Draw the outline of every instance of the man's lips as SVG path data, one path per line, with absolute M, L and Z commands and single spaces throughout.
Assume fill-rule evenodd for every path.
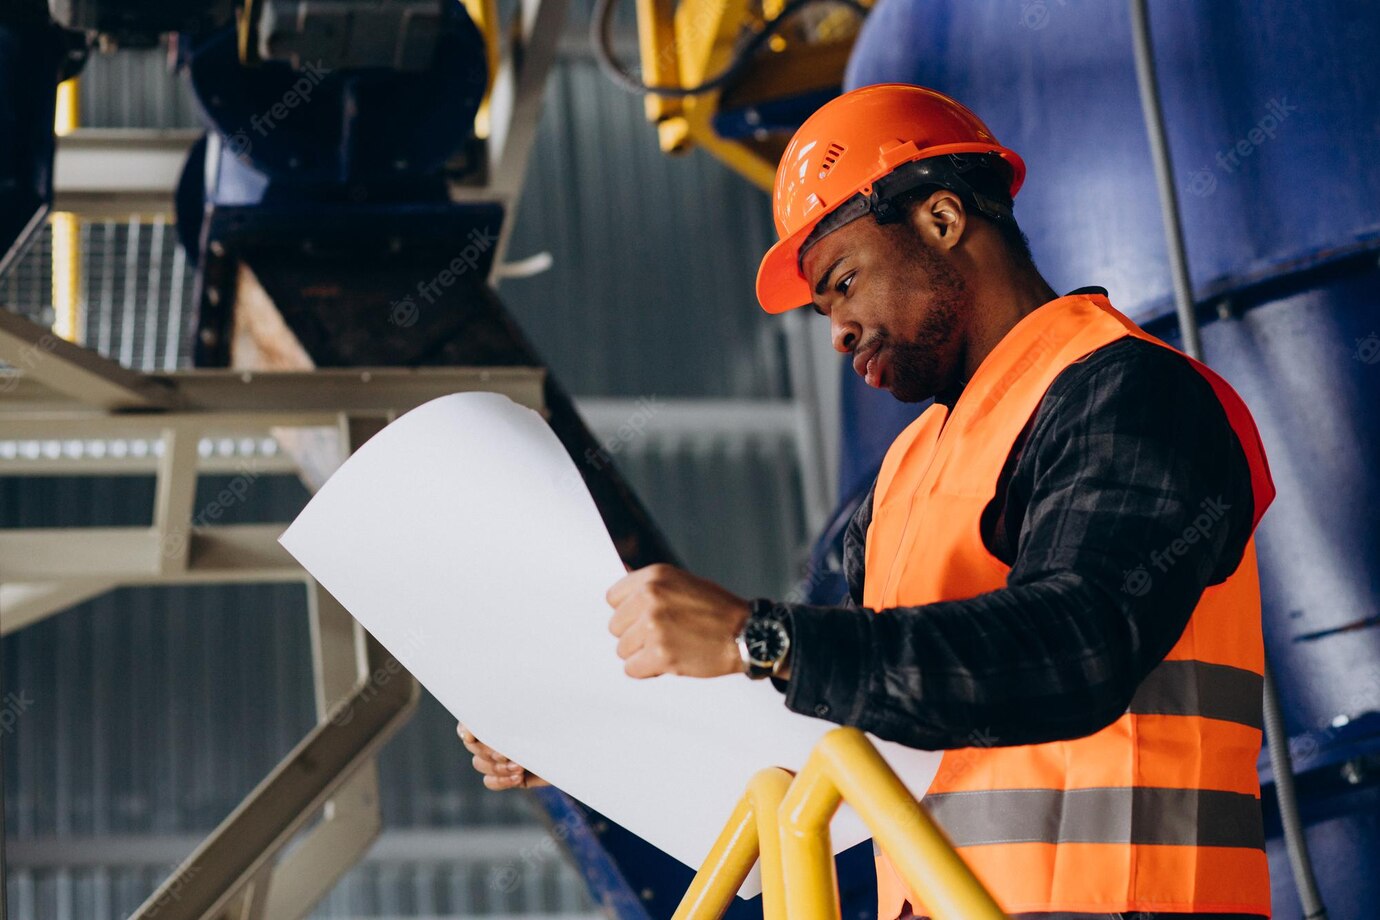
M 853 364 L 856 373 L 863 377 L 867 384 L 875 388 L 881 388 L 883 374 L 887 366 L 887 362 L 880 343 L 856 355 Z
M 884 375 L 889 365 L 886 351 L 879 348 L 867 364 L 867 373 L 864 381 L 873 387 L 879 389 L 884 387 Z
M 855 372 L 860 376 L 866 377 L 867 366 L 872 357 L 880 350 L 881 343 L 879 341 L 866 348 L 856 353 L 852 362 Z

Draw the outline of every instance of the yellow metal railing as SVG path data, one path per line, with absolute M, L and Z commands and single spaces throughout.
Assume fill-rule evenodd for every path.
M 760 858 L 764 920 L 839 920 L 840 906 L 828 824 L 843 801 L 851 805 L 860 815 L 905 882 L 935 920 L 1006 920 L 1006 916 L 949 841 L 860 730 L 845 727 L 833 730 L 822 739 L 796 777 L 777 767 L 756 774 L 676 911 L 672 920 L 716 920 L 725 912 L 753 866 Z

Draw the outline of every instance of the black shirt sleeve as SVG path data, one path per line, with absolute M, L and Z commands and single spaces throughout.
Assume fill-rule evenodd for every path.
M 875 479 L 866 496 L 853 515 L 845 531 L 843 542 L 843 568 L 848 590 L 847 598 L 851 606 L 861 607 L 863 603 L 863 592 L 865 569 L 865 543 L 867 530 L 870 525 L 876 484 Z
M 862 553 L 873 497 L 866 499 L 845 535 L 845 566 L 852 605 L 835 607 L 778 604 L 792 627 L 792 677 L 785 685 L 787 707 L 922 749 L 1037 743 L 1089 735 L 1123 714 L 1142 679 L 1175 645 L 1204 588 L 1224 580 L 1240 563 L 1253 517 L 1249 471 L 1243 452 L 1210 385 L 1179 355 L 1141 340 L 1123 338 L 1061 372 L 1043 399 L 997 498 L 1002 535 L 983 535 L 1011 567 L 1007 587 L 969 599 L 876 611 L 862 607 Z

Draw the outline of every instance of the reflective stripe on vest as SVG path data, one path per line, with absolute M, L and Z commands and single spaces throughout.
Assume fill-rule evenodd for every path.
M 1097 733 L 1073 740 L 1012 747 L 971 747 L 946 752 L 924 802 L 1007 913 L 1155 911 L 1270 914 L 1270 897 L 1255 763 L 1260 749 L 1263 657 L 1254 538 L 1250 539 L 1236 573 L 1204 591 L 1177 644 L 1139 685 L 1125 714 Z M 872 523 L 867 531 L 864 606 L 875 610 L 966 598 L 1004 587 L 1010 570 L 982 542 L 980 521 L 1011 448 L 1058 373 L 1099 348 L 1130 335 L 1169 348 L 1143 332 L 1100 296 L 1071 295 L 1051 302 L 1022 318 L 985 359 L 951 410 L 934 404 L 898 437 L 887 453 L 875 486 Z M 1275 492 L 1254 423 L 1235 392 L 1207 367 L 1191 362 L 1210 384 L 1243 447 L 1251 471 L 1255 524 Z M 878 854 L 879 906 L 883 920 L 897 917 L 905 899 L 922 915 L 925 906 L 907 891 L 884 854 Z
M 1014 789 L 931 794 L 923 799 L 932 817 L 939 821 L 957 847 L 1013 843 L 1091 843 L 1264 848 L 1259 798 L 1246 794 L 1213 790 L 1140 787 L 1083 789 Z
M 1162 661 L 1140 685 L 1127 711 L 1136 714 L 1194 715 L 1234 722 L 1256 729 L 1262 729 L 1262 713 L 1263 675 L 1246 669 L 1194 660 Z

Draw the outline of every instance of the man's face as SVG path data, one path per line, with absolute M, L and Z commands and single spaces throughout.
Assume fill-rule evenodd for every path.
M 854 356 L 854 368 L 873 387 L 886 388 L 902 402 L 920 402 L 954 385 L 959 379 L 963 323 L 970 314 L 970 297 L 963 279 L 945 255 L 926 240 L 927 227 L 919 217 L 883 226 L 866 215 L 828 234 L 806 252 L 802 269 L 814 292 L 813 309 L 830 319 L 834 349 Z

